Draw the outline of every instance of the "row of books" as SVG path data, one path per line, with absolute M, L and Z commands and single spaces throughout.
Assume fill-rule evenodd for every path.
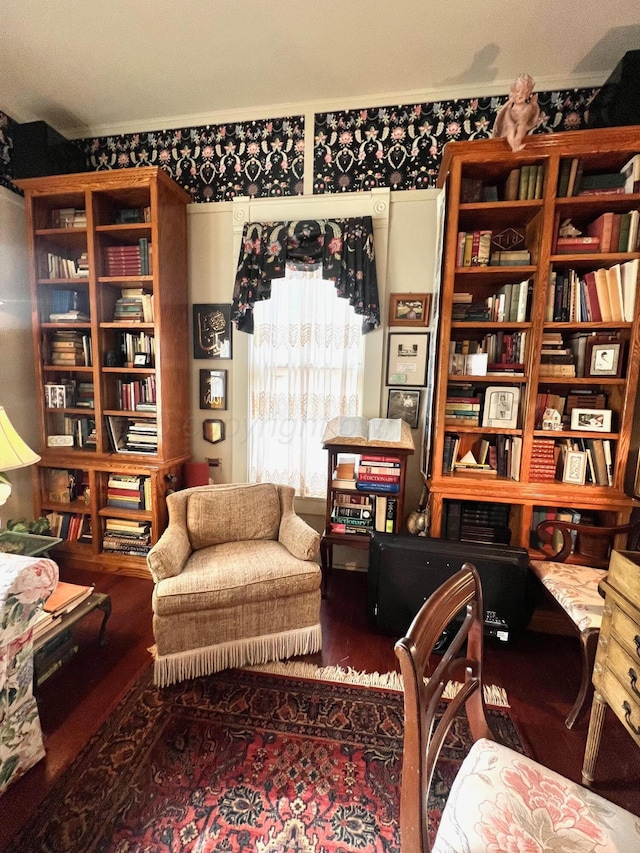
M 120 297 L 116 301 L 114 308 L 113 321 L 135 322 L 141 322 L 150 323 L 154 321 L 153 299 L 151 292 L 142 288 L 122 288 Z
M 377 491 L 389 493 L 398 493 L 400 489 L 401 461 L 398 457 L 390 455 L 360 454 L 360 457 L 339 455 L 332 481 L 332 488 L 345 489 L 352 489 L 362 491 Z
M 139 475 L 129 475 L 117 473 L 110 473 L 107 482 L 107 506 L 135 510 L 150 510 L 152 506 L 151 477 Z
M 144 207 L 124 208 L 116 210 L 114 217 L 114 224 L 147 223 L 151 221 L 151 210 L 149 206 Z
M 107 552 L 138 556 L 144 556 L 149 552 L 151 545 L 151 523 L 147 521 L 138 521 L 116 518 L 107 518 L 105 522 L 105 531 L 102 543 L 103 550 Z
M 51 535 L 66 541 L 90 541 L 91 537 L 89 524 L 90 520 L 86 514 L 77 513 L 53 511 L 45 515 L 49 521 L 51 530 Z
M 589 525 L 597 526 L 597 520 L 594 513 L 581 509 L 565 507 L 558 508 L 543 506 L 534 506 L 532 514 L 532 522 L 530 534 L 530 546 L 537 549 L 546 544 L 536 533 L 537 528 L 543 521 L 560 520 L 576 524 L 580 523 Z M 563 543 L 562 533 L 556 530 L 553 534 L 551 544 L 555 550 L 559 551 Z M 572 540 L 576 538 L 576 533 L 572 532 Z
M 505 182 L 505 200 L 526 200 L 541 199 L 544 182 L 545 169 L 543 164 L 530 164 L 514 169 L 510 171 Z
M 118 346 L 123 354 L 125 367 L 134 367 L 134 356 L 143 354 L 147 356 L 147 362 L 146 366 L 151 367 L 155 366 L 155 339 L 154 335 L 142 332 L 123 332 L 118 335 Z
M 124 411 L 146 411 L 155 412 L 157 408 L 156 397 L 156 380 L 154 374 L 141 379 L 128 381 L 119 379 L 117 382 L 117 400 L 118 408 Z
M 89 273 L 88 255 L 85 251 L 79 256 L 75 258 L 71 258 L 51 252 L 46 253 L 46 277 L 50 279 L 82 279 L 87 278 Z
M 330 529 L 332 533 L 363 535 L 368 535 L 375 531 L 393 533 L 396 529 L 398 506 L 398 499 L 391 495 L 353 494 L 338 492 L 334 497 L 331 515 Z
M 634 314 L 638 275 L 640 268 L 640 261 L 636 258 L 623 263 L 582 273 L 570 269 L 565 272 L 552 271 L 550 279 L 546 305 L 545 320 L 549 322 L 632 322 Z
M 498 291 L 481 302 L 474 301 L 473 295 L 469 292 L 456 292 L 453 297 L 452 320 L 460 322 L 526 322 L 531 292 L 531 281 L 527 279 L 520 282 L 503 284 Z
M 449 364 L 449 374 L 454 375 L 466 374 L 483 375 L 490 373 L 510 372 L 515 374 L 523 372 L 526 349 L 527 334 L 526 330 L 520 330 L 513 332 L 506 332 L 500 331 L 488 333 L 479 339 L 459 339 L 450 341 Z M 478 359 L 478 364 L 475 363 L 474 356 L 483 354 L 487 357 L 483 360 Z
M 598 238 L 600 252 L 624 253 L 637 251 L 638 247 L 640 216 L 640 210 L 636 209 L 625 213 L 605 212 L 587 225 L 586 232 L 587 236 Z
M 65 207 L 51 210 L 51 227 L 56 229 L 59 228 L 87 228 L 87 221 L 86 210 L 72 207 Z
M 581 158 L 577 157 L 564 159 L 561 163 L 557 192 L 558 197 L 611 194 L 631 194 L 640 192 L 640 155 L 635 155 L 618 171 L 590 173 L 584 173 L 583 168 L 584 164 Z
M 460 456 L 461 436 L 455 433 L 447 433 L 444 438 L 443 455 L 443 473 L 448 474 L 460 472 L 491 476 L 493 475 L 518 480 L 520 479 L 520 466 L 522 447 L 522 440 L 520 436 L 511 436 L 504 434 L 499 434 L 486 438 L 481 438 L 475 443 L 476 451 L 469 449 Z
M 57 330 L 46 343 L 48 350 L 48 360 L 51 365 L 65 367 L 81 366 L 90 367 L 93 363 L 92 345 L 91 336 L 88 332 L 80 332 L 72 330 Z
M 48 291 L 50 298 L 49 304 L 50 314 L 49 319 L 53 316 L 77 311 L 88 317 L 89 307 L 88 294 L 86 290 L 80 290 L 56 288 L 52 288 Z
M 472 232 L 459 231 L 458 236 L 456 263 L 456 267 L 486 266 L 489 264 L 491 253 L 491 246 L 492 230 L 476 230 Z
M 151 250 L 148 238 L 142 236 L 136 245 L 127 244 L 110 246 L 105 247 L 106 273 L 110 277 L 149 275 Z

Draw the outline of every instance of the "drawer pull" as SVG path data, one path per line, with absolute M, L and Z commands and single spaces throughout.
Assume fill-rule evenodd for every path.
M 636 647 L 636 653 L 640 658 L 640 635 L 636 634 L 634 638 L 634 642 Z
M 624 700 L 622 704 L 622 707 L 625 713 L 625 720 L 630 729 L 638 736 L 640 736 L 640 727 L 634 725 L 631 721 L 631 717 L 632 709 L 628 701 Z
M 629 668 L 628 673 L 630 680 L 630 685 L 633 692 L 640 698 L 640 692 L 637 686 L 638 677 L 636 672 L 633 668 Z

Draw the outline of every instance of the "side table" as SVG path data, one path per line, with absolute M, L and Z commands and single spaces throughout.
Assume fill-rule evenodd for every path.
M 22 533 L 11 530 L 0 529 L 0 552 L 17 554 L 25 556 L 32 556 L 43 555 L 48 556 L 48 550 L 63 540 L 61 538 L 27 533 Z
M 111 613 L 111 600 L 109 594 L 94 592 L 69 612 L 63 614 L 55 619 L 50 630 L 35 640 L 33 648 L 34 658 L 34 677 L 36 686 L 40 686 L 55 670 L 61 666 L 69 659 L 68 646 L 61 644 L 58 648 L 55 643 L 75 624 L 95 610 L 100 610 L 103 616 L 98 635 L 98 643 L 101 647 L 106 644 L 105 630 L 107 622 Z M 47 650 L 53 647 L 53 653 L 48 655 Z M 56 649 L 60 652 L 56 657 Z
M 582 773 L 583 784 L 588 785 L 593 782 L 595 765 L 599 748 L 607 705 L 611 708 L 638 746 L 640 746 L 640 552 L 620 552 L 613 550 L 608 574 L 599 586 L 605 597 L 604 610 L 593 673 L 594 694 Z

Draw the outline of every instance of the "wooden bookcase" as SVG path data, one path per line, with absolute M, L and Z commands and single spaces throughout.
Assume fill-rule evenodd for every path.
M 355 495 L 370 500 L 371 528 L 376 530 L 376 520 L 381 517 L 381 508 L 387 523 L 383 532 L 396 533 L 401 532 L 404 521 L 404 499 L 407 459 L 414 451 L 414 444 L 409 425 L 403 421 L 401 425 L 401 440 L 397 442 L 371 441 L 342 437 L 331 433 L 332 421 L 328 426 L 323 439 L 323 446 L 327 451 L 328 468 L 325 525 L 320 547 L 324 594 L 333 565 L 333 545 L 369 550 L 370 531 L 358 533 L 341 533 L 332 531 L 333 513 L 341 495 Z M 397 470 L 399 480 L 397 493 L 371 489 L 363 491 L 352 488 L 344 488 L 335 485 L 335 474 L 340 457 L 354 457 L 356 468 L 362 454 L 372 457 L 397 459 L 399 463 Z M 387 515 L 387 506 L 393 506 L 393 512 Z
M 136 554 L 116 552 L 103 548 L 108 519 L 150 525 L 150 545 L 157 541 L 167 524 L 166 491 L 180 485 L 183 463 L 190 458 L 188 308 L 186 211 L 189 195 L 157 167 L 144 168 L 28 179 L 17 182 L 25 194 L 30 264 L 33 341 L 35 351 L 41 462 L 35 468 L 35 516 L 56 512 L 73 515 L 73 536 L 56 547 L 54 557 L 63 565 L 148 577 L 143 545 Z M 106 497 L 110 474 L 125 474 L 149 479 L 144 508 L 110 506 Z M 70 502 L 61 502 L 51 487 L 56 471 L 72 471 L 78 489 Z M 120 426 L 120 452 L 115 451 L 113 433 Z M 143 294 L 144 309 L 135 296 L 136 290 Z
M 537 551 L 531 532 L 543 512 L 566 508 L 593 515 L 597 523 L 626 523 L 636 502 L 625 491 L 625 474 L 629 459 L 640 364 L 639 298 L 629 316 L 595 322 L 569 313 L 576 286 L 558 290 L 562 278 L 583 280 L 587 273 L 637 261 L 640 253 L 619 242 L 611 251 L 595 251 L 588 244 L 568 252 L 557 244 L 559 225 L 568 220 L 583 233 L 604 213 L 627 214 L 640 208 L 640 193 L 603 194 L 595 192 L 567 196 L 564 185 L 572 164 L 579 177 L 618 172 L 640 149 L 640 129 L 636 127 L 529 136 L 522 151 L 513 153 L 504 139 L 447 144 L 438 183 L 447 191 L 446 227 L 440 309 L 437 374 L 430 466 L 425 478 L 430 497 L 431 537 L 447 536 L 448 509 L 455 503 L 476 502 L 507 505 L 511 544 Z M 467 265 L 460 261 L 460 234 L 486 230 L 502 237 L 503 251 L 509 249 L 509 238 L 523 241 L 531 257 L 519 266 Z M 581 454 L 587 447 L 600 457 L 607 441 L 612 454 L 611 481 L 581 482 L 580 465 L 588 456 L 575 456 L 574 482 L 564 480 L 564 468 L 539 461 L 546 454 L 564 458 L 563 446 Z M 515 452 L 514 469 L 500 475 L 459 468 L 449 472 L 446 459 L 456 436 L 458 440 L 457 460 L 470 450 L 477 462 L 484 441 Z M 585 375 L 570 376 L 571 368 L 555 365 L 584 358 L 577 354 L 592 333 L 609 336 L 621 361 L 615 373 L 591 371 L 588 351 Z M 468 375 L 468 361 L 459 358 L 466 346 L 473 352 L 498 342 L 512 356 L 506 341 L 523 349 L 510 374 L 498 369 L 495 375 Z M 542 428 L 542 401 L 594 411 L 604 400 L 608 414 L 596 432 L 565 419 L 560 432 Z M 481 307 L 505 287 L 529 282 L 526 306 L 518 313 L 484 315 Z M 533 165 L 539 180 L 527 197 L 506 201 L 507 185 Z M 510 412 L 488 411 L 490 402 L 499 403 L 503 397 L 515 404 Z M 451 398 L 466 393 L 471 416 Z M 572 349 L 571 356 L 541 354 L 543 349 Z M 569 293 L 564 305 L 550 301 L 551 293 Z M 479 308 L 461 309 L 465 299 Z M 480 401 L 480 413 L 474 414 L 474 400 Z

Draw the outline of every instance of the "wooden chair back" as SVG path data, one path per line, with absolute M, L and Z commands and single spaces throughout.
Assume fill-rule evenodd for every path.
M 535 531 L 543 544 L 542 548 L 544 559 L 557 562 L 569 562 L 604 569 L 608 568 L 610 554 L 613 547 L 625 548 L 622 537 L 626 536 L 626 549 L 636 551 L 640 534 L 640 520 L 628 524 L 615 526 L 596 526 L 553 519 L 549 519 L 539 523 Z M 557 531 L 562 535 L 562 543 L 560 549 L 556 551 L 553 546 L 554 535 Z
M 486 718 L 482 685 L 483 625 L 484 613 L 481 582 L 477 570 L 468 562 L 461 569 L 442 584 L 423 605 L 411 624 L 406 635 L 396 643 L 395 649 L 404 683 L 404 738 L 400 814 L 401 850 L 405 853 L 426 853 L 430 850 L 428 834 L 428 794 L 437 760 L 448 731 L 460 709 L 465 707 L 474 740 L 484 737 L 494 740 Z M 439 651 L 442 635 L 456 617 L 462 620 L 446 650 L 430 673 L 430 659 L 437 643 Z M 444 689 L 449 681 L 460 682 L 461 688 L 438 719 L 437 714 Z

